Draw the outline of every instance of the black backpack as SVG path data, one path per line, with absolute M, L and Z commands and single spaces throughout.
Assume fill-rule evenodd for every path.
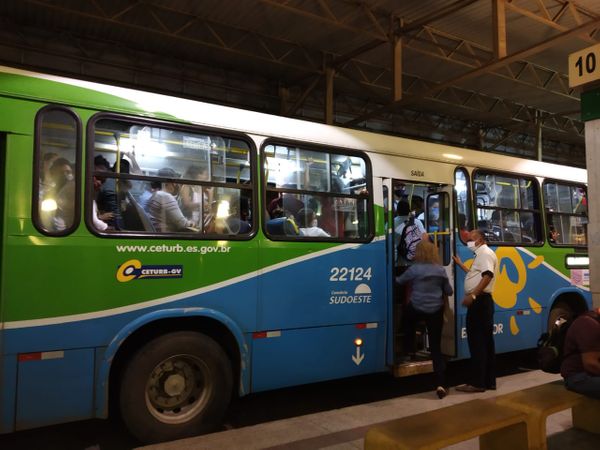
M 565 356 L 564 351 L 564 346 L 568 330 L 578 315 L 574 315 L 568 319 L 562 317 L 557 320 L 549 331 L 542 334 L 538 340 L 537 347 L 537 360 L 542 371 L 555 374 L 560 373 L 561 365 Z M 585 314 L 600 321 L 598 314 L 591 312 L 586 312 Z
M 398 245 L 398 254 L 408 261 L 413 261 L 415 254 L 416 246 L 421 239 L 418 226 L 415 223 L 416 218 L 412 214 L 410 218 L 406 221 L 400 237 L 400 241 Z

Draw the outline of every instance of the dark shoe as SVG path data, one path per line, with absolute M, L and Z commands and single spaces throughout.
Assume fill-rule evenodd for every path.
M 444 387 L 440 386 L 439 385 L 436 389 L 436 393 L 439 399 L 443 399 L 446 395 L 447 397 L 447 391 Z
M 464 385 L 460 385 L 455 388 L 457 391 L 471 393 L 478 393 L 485 392 L 485 389 L 468 384 L 462 384 Z

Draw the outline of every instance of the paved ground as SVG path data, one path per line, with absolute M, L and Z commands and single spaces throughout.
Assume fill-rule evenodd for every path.
M 145 450 L 198 450 L 265 449 L 269 450 L 362 449 L 364 435 L 370 426 L 377 423 L 442 407 L 476 398 L 487 398 L 559 379 L 559 376 L 547 374 L 536 370 L 498 378 L 498 391 L 489 391 L 479 394 L 467 394 L 458 392 L 452 389 L 450 395 L 441 401 L 430 391 L 364 404 L 260 424 L 157 445 L 141 447 Z M 572 424 L 569 410 L 549 417 L 547 427 L 549 438 L 549 449 L 567 449 L 588 450 L 600 448 L 600 436 L 571 429 Z M 477 438 L 451 447 L 455 450 L 469 450 L 479 448 Z

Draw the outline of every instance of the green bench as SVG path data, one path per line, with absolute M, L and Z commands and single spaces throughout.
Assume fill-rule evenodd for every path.
M 494 399 L 497 404 L 514 408 L 527 414 L 528 440 L 532 449 L 541 450 L 547 449 L 546 420 L 549 415 L 568 409 L 572 409 L 573 427 L 598 434 L 600 431 L 600 401 L 566 390 L 562 381 L 545 384 L 499 396 Z
M 523 450 L 528 448 L 527 414 L 511 407 L 500 405 L 492 400 L 476 399 L 443 408 L 397 419 L 374 426 L 366 433 L 364 448 L 368 450 L 401 449 L 405 450 L 438 449 L 480 436 L 480 449 L 491 450 Z

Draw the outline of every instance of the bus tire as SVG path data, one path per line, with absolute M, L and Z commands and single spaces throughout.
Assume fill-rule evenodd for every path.
M 548 318 L 547 331 L 550 332 L 559 318 L 562 318 L 566 320 L 570 320 L 573 317 L 574 313 L 569 304 L 563 301 L 558 301 L 552 308 L 549 314 Z
M 143 346 L 134 354 L 124 369 L 119 391 L 119 400 L 121 416 L 132 435 L 144 443 L 151 443 L 177 439 L 208 432 L 220 424 L 230 401 L 232 390 L 232 369 L 229 359 L 221 347 L 211 338 L 198 332 L 182 331 L 163 335 L 154 339 Z

